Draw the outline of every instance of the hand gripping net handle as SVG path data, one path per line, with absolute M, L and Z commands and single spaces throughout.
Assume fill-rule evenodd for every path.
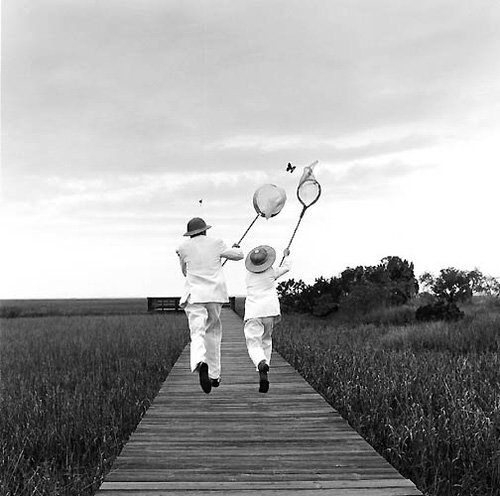
M 238 242 L 234 244 L 236 244 L 239 245 L 242 241 L 251 228 L 260 216 L 260 213 L 258 213 L 244 233 Z M 222 264 L 222 266 L 224 266 L 228 260 L 227 258 Z

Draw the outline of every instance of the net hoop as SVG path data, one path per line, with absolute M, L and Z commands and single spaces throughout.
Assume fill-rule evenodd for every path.
M 287 198 L 286 193 L 283 189 L 273 184 L 265 184 L 256 190 L 253 196 L 253 205 L 256 212 L 261 216 L 267 219 L 275 216 L 279 214 L 284 206 Z
M 300 185 L 297 189 L 297 197 L 299 201 L 303 206 L 304 208 L 308 208 L 317 202 L 321 194 L 321 185 L 314 179 L 308 179 L 303 182 Z M 315 197 L 311 202 L 306 202 L 301 196 L 301 190 L 304 186 L 309 187 L 307 186 L 312 186 L 316 188 L 317 192 Z

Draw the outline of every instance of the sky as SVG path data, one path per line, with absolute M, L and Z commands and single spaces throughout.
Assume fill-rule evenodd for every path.
M 252 201 L 255 190 L 266 183 L 284 187 L 288 199 L 282 211 L 272 219 L 259 218 L 241 245 L 245 254 L 259 244 L 270 244 L 280 255 L 288 243 L 302 208 L 295 193 L 303 167 L 318 159 L 315 172 L 322 189 L 321 199 L 307 210 L 291 246 L 292 278 L 312 283 L 316 277 L 335 277 L 347 267 L 377 264 L 385 256 L 398 256 L 414 263 L 416 274 L 454 267 L 500 277 L 499 181 L 500 81 L 500 3 L 494 0 L 238 0 L 2 0 L 2 109 L 0 298 L 66 298 L 180 296 L 184 282 L 175 251 L 191 217 L 202 216 L 211 227 L 209 235 L 221 238 L 229 245 L 238 240 L 256 215 Z M 224 268 L 230 294 L 244 294 L 244 263 L 230 261 Z M 292 173 L 285 171 L 288 161 L 298 168 Z

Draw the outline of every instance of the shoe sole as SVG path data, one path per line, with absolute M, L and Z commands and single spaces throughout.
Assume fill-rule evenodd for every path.
M 203 391 L 207 394 L 211 393 L 212 386 L 211 381 L 208 375 L 208 366 L 206 363 L 202 363 L 199 368 L 199 377 L 200 385 Z
M 259 392 L 262 393 L 267 393 L 269 389 L 269 382 L 268 378 L 267 371 L 260 371 L 259 374 L 260 378 L 259 387 Z
M 259 392 L 262 393 L 267 393 L 269 390 L 269 381 L 265 380 L 260 380 L 259 388 Z

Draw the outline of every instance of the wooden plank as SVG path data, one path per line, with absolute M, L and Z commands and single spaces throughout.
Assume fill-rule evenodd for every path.
M 314 489 L 306 490 L 300 489 L 296 490 L 292 489 L 279 490 L 235 490 L 208 490 L 204 491 L 194 490 L 175 490 L 171 492 L 163 490 L 110 490 L 105 492 L 106 496 L 164 496 L 167 494 L 171 494 L 191 496 L 212 496 L 216 495 L 227 496 L 245 496 L 254 494 L 261 496 L 285 496 L 289 495 L 304 496 L 420 496 L 423 494 L 415 488 L 407 487 L 409 488 L 351 488 L 329 489 Z
M 403 477 L 349 426 L 345 420 L 278 354 L 273 355 L 270 376 L 271 386 L 268 394 L 258 393 L 258 375 L 247 354 L 241 319 L 229 309 L 223 309 L 222 384 L 208 395 L 201 391 L 196 374 L 191 373 L 189 367 L 189 346 L 184 350 L 148 411 L 115 462 L 97 494 L 101 496 L 154 496 L 175 494 L 187 496 L 258 494 L 264 496 L 286 495 L 317 496 L 334 494 L 338 496 L 408 496 L 421 495 L 412 482 Z
M 117 482 L 107 482 L 103 484 L 103 489 L 114 490 L 126 489 L 131 490 L 162 490 L 166 491 L 181 490 L 240 490 L 244 491 L 253 490 L 266 490 L 270 489 L 277 490 L 302 489 L 328 489 L 351 488 L 389 488 L 412 487 L 412 483 L 404 479 L 379 479 L 375 480 L 360 480 L 356 481 L 350 480 L 320 481 L 309 480 L 291 481 L 281 481 L 277 482 L 273 481 L 259 482 L 238 481 L 232 482 Z
M 254 482 L 263 481 L 267 482 L 290 481 L 303 481 L 311 478 L 310 469 L 299 468 L 292 471 L 283 470 L 278 473 L 273 470 L 262 470 L 258 473 L 240 472 L 236 473 L 230 469 L 225 468 L 221 471 L 213 470 L 209 473 L 197 470 L 181 468 L 177 470 L 161 471 L 146 469 L 133 469 L 117 471 L 114 475 L 114 482 L 121 482 L 126 481 L 135 482 L 190 481 L 208 482 L 212 481 L 219 482 L 241 482 L 250 480 Z M 378 467 L 354 467 L 330 467 L 320 473 L 314 473 L 314 481 L 359 480 L 393 479 L 402 478 L 400 474 L 395 474 L 392 467 L 385 469 Z

